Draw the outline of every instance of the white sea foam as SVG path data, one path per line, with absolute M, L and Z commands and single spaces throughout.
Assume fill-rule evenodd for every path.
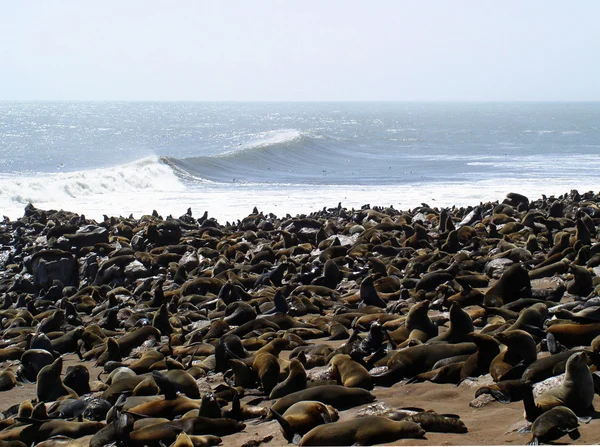
M 279 129 L 281 130 L 276 130 L 259 133 L 251 136 L 252 138 L 247 142 L 242 144 L 238 147 L 226 152 L 222 153 L 221 156 L 227 156 L 248 150 L 278 145 L 292 142 L 302 138 L 302 132 L 296 129 Z

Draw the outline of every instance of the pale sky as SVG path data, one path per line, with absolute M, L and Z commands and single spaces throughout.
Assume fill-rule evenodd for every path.
M 445 1 L 260 0 L 170 1 L 138 0 L 104 1 L 0 0 L 0 100 L 156 100 L 231 101 L 363 100 L 432 101 L 600 101 L 600 1 L 503 0 Z

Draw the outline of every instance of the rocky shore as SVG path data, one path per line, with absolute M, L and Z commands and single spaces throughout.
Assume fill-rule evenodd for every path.
M 256 210 L 238 222 L 222 224 L 207 216 L 194 217 L 191 210 L 181 216 L 106 217 L 100 223 L 75 213 L 26 207 L 22 218 L 0 222 L 0 446 L 135 446 L 284 445 L 290 441 L 306 445 L 436 444 L 467 445 L 559 441 L 582 444 L 600 443 L 600 425 L 593 407 L 600 381 L 595 372 L 600 361 L 600 194 L 572 191 L 561 196 L 533 200 L 513 192 L 504 201 L 441 209 L 426 204 L 408 211 L 365 205 L 361 209 L 331 208 L 306 215 L 280 217 Z M 554 419 L 549 412 L 558 406 L 567 408 Z

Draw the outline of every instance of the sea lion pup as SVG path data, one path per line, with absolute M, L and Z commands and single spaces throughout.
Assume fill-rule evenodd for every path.
M 38 401 L 45 402 L 54 401 L 67 398 L 78 398 L 77 393 L 62 383 L 60 376 L 62 371 L 63 361 L 61 357 L 58 357 L 53 363 L 42 368 L 38 374 L 36 390 Z
M 500 307 L 523 296 L 529 296 L 531 292 L 531 281 L 527 271 L 523 265 L 519 264 L 513 264 L 505 271 L 497 282 L 485 293 L 483 303 L 484 305 L 492 307 Z
M 462 309 L 458 303 L 454 302 L 450 308 L 450 328 L 444 333 L 428 340 L 426 344 L 432 344 L 438 342 L 445 342 L 454 343 L 463 342 L 468 340 L 468 334 L 474 332 L 474 326 L 471 317 Z
M 467 335 L 477 346 L 477 352 L 471 355 L 463 364 L 460 373 L 460 377 L 461 381 L 469 377 L 478 377 L 489 372 L 490 365 L 493 360 L 500 352 L 500 343 L 493 337 L 483 334 L 477 334 L 473 332 Z
M 289 369 L 289 374 L 285 380 L 274 387 L 269 396 L 270 399 L 274 399 L 279 398 L 291 393 L 305 389 L 307 385 L 307 375 L 303 364 L 298 359 L 294 359 L 290 362 Z
M 592 375 L 587 365 L 587 354 L 584 352 L 577 352 L 571 356 L 567 362 L 565 376 L 561 385 L 555 387 L 543 393 L 534 402 L 533 393 L 530 385 L 527 389 L 528 390 L 524 396 L 524 404 L 526 415 L 526 419 L 531 422 L 537 418 L 540 414 L 548 410 L 557 406 L 565 406 L 569 408 L 579 415 L 584 415 L 593 410 L 592 402 L 593 402 L 595 390 Z
M 348 388 L 338 385 L 320 385 L 290 394 L 277 400 L 271 408 L 281 414 L 285 413 L 285 411 L 295 403 L 303 401 L 312 401 L 316 400 L 328 405 L 330 405 L 339 410 L 345 410 L 366 403 L 372 402 L 376 399 L 374 395 L 362 388 Z M 272 419 L 272 414 L 267 418 Z
M 398 421 L 407 421 L 417 423 L 427 432 L 456 433 L 467 433 L 468 431 L 467 427 L 458 415 L 444 414 L 439 414 L 433 411 L 420 411 L 416 413 L 412 411 L 408 412 L 401 409 L 393 412 L 389 415 L 390 419 Z
M 394 353 L 388 361 L 387 365 L 388 371 L 381 374 L 371 374 L 373 380 L 376 385 L 386 386 L 390 386 L 401 380 L 415 376 L 423 372 L 430 370 L 436 362 L 442 359 L 467 354 L 472 354 L 476 352 L 477 346 L 471 342 L 453 344 L 441 343 L 414 346 L 403 349 Z
M 338 354 L 331 359 L 329 364 L 332 368 L 332 375 L 337 378 L 342 385 L 346 387 L 354 387 L 363 388 L 369 390 L 373 389 L 373 385 L 371 377 L 367 369 L 359 363 L 355 362 L 350 355 Z
M 131 432 L 128 437 L 125 445 L 137 447 L 159 447 L 161 442 L 167 445 L 173 443 L 177 438 L 179 434 L 183 432 L 189 435 L 204 435 L 211 434 L 215 436 L 223 436 L 239 432 L 244 429 L 246 425 L 232 419 L 221 418 L 217 419 L 213 419 L 201 417 L 191 417 L 176 420 L 169 422 L 151 425 Z
M 490 365 L 489 371 L 494 381 L 498 382 L 505 380 L 520 378 L 526 367 L 533 363 L 537 358 L 537 349 L 535 341 L 529 333 L 521 330 L 498 333 L 495 338 L 505 346 L 500 348 L 500 352 L 492 361 Z
M 360 445 L 369 445 L 394 442 L 400 439 L 413 438 L 423 438 L 426 432 L 417 424 L 413 422 L 401 421 L 397 422 L 385 417 L 379 416 L 365 416 L 365 417 L 317 426 L 303 436 L 298 446 L 337 446 Z
M 580 435 L 578 430 L 579 424 L 578 417 L 569 408 L 562 406 L 558 406 L 540 415 L 533 423 L 531 427 L 532 438 L 528 445 L 538 445 L 541 443 L 548 443 L 556 440 L 567 434 L 573 440 L 579 439 Z
M 339 418 L 339 413 L 335 408 L 317 401 L 301 401 L 288 408 L 282 416 L 277 412 L 272 410 L 272 413 L 281 426 L 281 430 L 288 442 L 292 442 L 298 444 L 302 436 L 317 426 L 337 421 Z

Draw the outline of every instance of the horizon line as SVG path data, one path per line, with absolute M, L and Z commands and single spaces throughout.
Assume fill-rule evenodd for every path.
M 468 99 L 413 99 L 409 100 L 397 99 L 345 99 L 289 100 L 285 99 L 279 100 L 257 99 L 253 100 L 243 99 L 239 100 L 231 99 L 214 100 L 194 99 L 85 99 L 0 99 L 0 102 L 176 102 L 199 103 L 599 103 L 600 99 L 580 100 L 582 99 L 556 99 L 520 100 L 508 99 L 496 100 L 478 99 L 474 100 Z

